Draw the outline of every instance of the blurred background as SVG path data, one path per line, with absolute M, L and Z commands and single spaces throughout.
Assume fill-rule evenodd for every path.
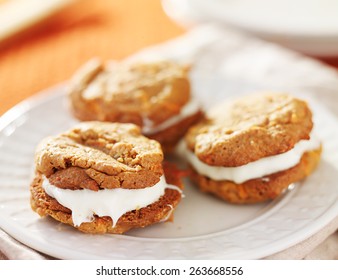
M 246 32 L 263 39 L 277 43 L 281 45 L 306 54 L 321 57 L 338 56 L 338 0 L 213 0 L 209 1 L 197 0 L 162 0 L 163 6 L 167 14 L 177 22 L 187 27 L 208 22 L 216 22 Z
M 145 47 L 166 41 L 183 34 L 193 27 L 209 22 L 213 22 L 239 30 L 316 58 L 328 64 L 338 67 L 338 0 L 212 0 L 208 1 L 198 0 L 94 0 L 0 0 L 0 115 L 19 102 L 41 90 L 67 80 L 82 63 L 95 56 L 105 59 L 122 59 Z

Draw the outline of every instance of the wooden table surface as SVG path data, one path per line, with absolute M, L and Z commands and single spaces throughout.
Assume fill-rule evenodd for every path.
M 105 59 L 121 59 L 147 46 L 168 40 L 184 33 L 186 31 L 169 19 L 163 11 L 160 0 L 116 0 L 112 1 L 102 0 L 91 1 L 83 0 L 74 3 L 38 25 L 0 44 L 0 115 L 19 102 L 41 90 L 67 80 L 82 63 L 95 56 Z M 338 59 L 328 59 L 329 63 L 338 65 Z

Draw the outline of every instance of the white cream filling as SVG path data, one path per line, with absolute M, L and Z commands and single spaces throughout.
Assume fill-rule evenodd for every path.
M 320 147 L 320 143 L 319 139 L 311 135 L 309 140 L 302 140 L 297 143 L 294 148 L 284 153 L 259 159 L 259 160 L 240 166 L 234 167 L 211 166 L 204 163 L 192 152 L 183 143 L 184 147 L 180 149 L 188 161 L 198 173 L 217 181 L 228 180 L 239 184 L 251 179 L 259 178 L 294 167 L 299 163 L 302 156 L 305 152 L 317 149 Z
M 151 135 L 164 130 L 178 123 L 187 117 L 191 116 L 196 113 L 197 113 L 200 108 L 200 106 L 197 100 L 193 99 L 183 106 L 179 114 L 176 115 L 163 122 L 156 126 L 154 126 L 153 122 L 150 120 L 144 117 L 143 121 L 144 125 L 142 129 L 142 132 L 147 135 Z
M 91 222 L 94 218 L 94 214 L 101 217 L 108 216 L 112 218 L 114 227 L 121 216 L 129 211 L 136 210 L 147 206 L 159 200 L 159 199 L 165 192 L 165 188 L 175 189 L 181 193 L 181 191 L 178 187 L 166 183 L 164 175 L 157 184 L 151 187 L 139 189 L 124 189 L 120 188 L 110 189 L 103 189 L 98 191 L 94 191 L 86 189 L 77 190 L 61 189 L 50 184 L 47 178 L 44 178 L 42 186 L 46 193 L 57 200 L 62 206 L 69 208 L 72 212 L 72 218 L 74 226 L 79 226 L 85 222 Z

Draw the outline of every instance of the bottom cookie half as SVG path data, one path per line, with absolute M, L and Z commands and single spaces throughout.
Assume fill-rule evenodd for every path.
M 164 195 L 157 201 L 147 206 L 137 210 L 129 211 L 120 217 L 115 226 L 113 226 L 113 222 L 111 218 L 107 216 L 103 217 L 94 216 L 93 221 L 83 223 L 76 228 L 82 232 L 103 234 L 104 233 L 114 233 L 121 234 L 133 228 L 140 228 L 166 220 L 171 220 L 173 217 L 173 210 L 177 206 L 181 199 L 181 194 L 178 190 L 166 188 Z M 31 195 L 31 208 L 42 217 L 49 216 L 62 223 L 74 226 L 72 218 L 72 214 L 71 210 L 63 206 L 47 194 L 42 187 L 43 179 L 42 174 L 37 173 L 30 187 Z M 164 167 L 167 183 L 174 185 L 182 189 L 183 187 L 181 182 L 180 173 L 172 166 L 169 165 Z
M 291 184 L 301 180 L 311 174 L 319 163 L 321 153 L 321 149 L 310 151 L 305 153 L 298 164 L 290 169 L 272 174 L 261 178 L 249 180 L 240 184 L 237 184 L 231 181 L 216 181 L 199 174 L 194 170 L 192 168 L 191 178 L 197 185 L 202 192 L 210 193 L 222 199 L 231 203 L 243 204 L 248 203 L 258 203 L 274 199 L 280 195 Z

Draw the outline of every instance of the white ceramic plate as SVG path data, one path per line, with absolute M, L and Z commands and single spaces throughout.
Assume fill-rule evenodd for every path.
M 318 133 L 323 141 L 324 148 L 322 160 L 317 171 L 306 180 L 274 202 L 252 205 L 230 205 L 211 196 L 200 193 L 186 180 L 185 197 L 177 209 L 174 222 L 162 223 L 142 229 L 133 230 L 124 235 L 94 235 L 84 234 L 70 227 L 57 222 L 49 218 L 41 218 L 30 209 L 29 195 L 29 187 L 33 169 L 34 148 L 43 137 L 61 132 L 76 123 L 69 113 L 66 102 L 64 86 L 60 85 L 20 104 L 4 115 L 0 120 L 0 224 L 1 228 L 23 243 L 37 250 L 57 258 L 66 259 L 253 259 L 262 258 L 287 248 L 311 236 L 331 221 L 338 214 L 338 187 L 336 180 L 338 165 L 338 120 L 318 104 L 312 104 Z
M 162 2 L 165 12 L 178 23 L 188 27 L 197 24 L 211 21 L 216 22 L 237 28 L 249 32 L 262 38 L 310 55 L 321 56 L 338 56 L 338 15 L 337 17 L 338 3 L 336 0 L 229 0 L 214 0 L 210 1 L 198 0 L 162 0 Z

